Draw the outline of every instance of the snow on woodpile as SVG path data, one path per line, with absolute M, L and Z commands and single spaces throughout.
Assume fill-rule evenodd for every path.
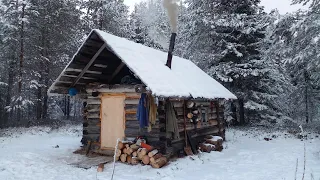
M 127 39 L 118 37 L 99 30 L 92 30 L 95 32 L 107 43 L 122 60 L 145 84 L 155 95 L 168 97 L 173 96 L 187 97 L 191 96 L 194 98 L 202 98 L 213 99 L 217 98 L 236 99 L 236 96 L 219 83 L 204 72 L 192 62 L 188 60 L 175 56 L 173 57 L 172 68 L 171 70 L 165 65 L 167 58 L 167 53 L 127 40 Z

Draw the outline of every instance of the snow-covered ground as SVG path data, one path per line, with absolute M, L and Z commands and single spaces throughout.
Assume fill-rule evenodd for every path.
M 183 158 L 172 162 L 167 166 L 161 169 L 153 169 L 149 166 L 131 166 L 117 163 L 114 178 L 116 180 L 128 179 L 133 180 L 154 180 L 159 179 L 192 180 L 197 179 L 206 180 L 239 180 L 243 179 L 248 180 L 294 180 L 297 173 L 297 179 L 302 179 L 304 159 L 304 143 L 306 148 L 306 161 L 305 180 L 320 180 L 320 139 L 314 134 L 308 135 L 308 140 L 302 141 L 284 133 L 274 133 L 270 134 L 253 132 L 241 130 L 228 129 L 227 134 L 228 141 L 224 143 L 225 149 L 221 152 L 203 153 L 196 156 Z M 82 156 L 71 153 L 80 146 L 81 132 L 81 127 L 70 126 L 57 130 L 52 130 L 49 128 L 37 128 L 23 129 L 19 128 L 9 129 L 4 133 L 0 134 L 0 180 L 79 180 L 110 179 L 112 171 L 112 164 L 105 165 L 105 171 L 97 174 L 96 167 L 86 170 L 67 165 L 85 158 Z M 264 137 L 272 137 L 272 135 L 278 136 L 270 141 L 265 141 Z M 299 166 L 295 174 L 297 158 Z M 54 148 L 57 144 L 60 148 Z

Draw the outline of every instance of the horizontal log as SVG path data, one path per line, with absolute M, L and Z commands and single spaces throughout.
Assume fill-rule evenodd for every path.
M 125 117 L 126 121 L 138 121 L 137 118 L 136 114 L 125 114 Z
M 90 84 L 87 88 L 87 92 L 90 93 L 94 91 L 96 91 L 106 93 L 135 93 L 135 87 L 132 85 L 101 85 L 94 87 L 96 86 L 90 86 Z
M 138 104 L 134 104 L 130 105 L 131 104 L 126 104 L 125 106 L 125 110 L 128 111 L 137 111 L 138 107 Z
M 139 128 L 140 124 L 139 126 L 139 121 L 126 121 L 126 128 L 140 129 Z
M 145 132 L 140 132 L 140 130 L 136 128 L 126 128 L 125 131 L 125 136 L 128 137 L 135 137 L 139 136 L 144 135 L 148 137 L 148 141 L 150 137 L 151 138 L 157 138 L 155 139 L 159 140 L 160 134 L 155 132 L 149 132 L 151 133 Z
M 86 107 L 87 110 L 96 109 L 100 109 L 101 104 L 90 104 L 89 106 L 89 103 Z
M 90 119 L 86 119 L 82 122 L 89 122 L 93 121 L 100 122 L 102 120 L 99 118 L 88 118 Z
M 128 114 L 137 114 L 137 110 L 126 110 L 125 113 Z
M 88 99 L 87 102 L 88 105 L 100 105 L 101 104 L 101 100 L 93 99 Z
M 99 106 L 95 108 L 88 109 L 86 110 L 90 113 L 99 113 L 100 111 L 100 106 Z
M 100 117 L 100 111 L 88 111 L 87 114 L 88 117 L 92 117 L 95 116 Z
M 100 117 L 100 115 L 96 113 L 92 114 L 91 114 L 87 116 L 88 121 L 90 119 L 99 119 Z
M 84 127 L 83 130 L 83 134 L 87 134 L 85 135 L 90 134 L 98 134 L 102 131 L 101 130 L 99 126 L 87 126 L 89 127 Z
M 125 101 L 125 105 L 138 105 L 139 103 L 139 99 L 126 99 Z
M 131 99 L 140 99 L 141 95 L 140 93 L 126 93 L 125 96 L 126 94 L 126 99 L 130 100 Z
M 87 100 L 101 100 L 101 98 L 97 96 L 97 97 L 92 96 L 91 93 L 89 95 L 88 93 Z
M 126 121 L 126 127 L 129 128 L 135 128 L 139 129 L 140 127 L 139 121 Z M 154 128 L 158 128 L 158 130 L 160 126 L 159 121 L 156 121 L 156 124 L 151 127 Z
M 96 126 L 100 126 L 101 124 L 100 120 L 94 120 L 90 121 L 84 121 L 83 123 L 83 127 Z

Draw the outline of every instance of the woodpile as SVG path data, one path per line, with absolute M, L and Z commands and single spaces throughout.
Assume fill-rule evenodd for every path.
M 223 149 L 223 144 L 222 146 L 223 140 L 223 138 L 219 136 L 212 136 L 210 135 L 205 137 L 204 142 L 199 144 L 199 149 L 203 152 L 211 153 L 209 152 L 213 151 L 217 151 L 221 152 Z
M 118 146 L 118 150 L 116 152 L 116 160 L 125 163 L 133 165 L 141 164 L 146 165 L 150 165 L 154 168 L 160 168 L 167 164 L 168 161 L 166 157 L 165 157 L 156 149 L 151 146 L 144 143 L 139 143 L 139 145 L 137 144 L 125 142 L 119 142 Z

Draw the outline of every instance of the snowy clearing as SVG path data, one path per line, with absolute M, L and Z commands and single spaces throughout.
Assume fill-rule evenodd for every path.
M 172 179 L 184 179 L 237 180 L 241 179 L 252 180 L 271 180 L 295 179 L 296 163 L 298 157 L 298 162 L 297 179 L 302 179 L 304 155 L 304 142 L 306 145 L 306 165 L 305 180 L 311 179 L 320 180 L 320 139 L 314 134 L 308 135 L 308 140 L 302 141 L 284 133 L 274 133 L 270 134 L 262 133 L 247 133 L 250 131 L 228 129 L 227 134 L 228 141 L 224 143 L 225 149 L 221 152 L 203 153 L 193 157 L 188 157 L 174 161 L 162 169 L 153 169 L 149 166 L 131 166 L 117 163 L 114 180 L 131 179 L 148 180 L 163 179 L 167 180 Z M 103 173 L 96 173 L 96 166 L 88 170 L 73 167 L 68 164 L 84 159 L 82 155 L 76 155 L 71 153 L 80 146 L 81 132 L 81 126 L 69 126 L 57 130 L 53 130 L 49 128 L 15 128 L 6 130 L 0 134 L 0 180 L 36 180 L 40 179 L 53 180 L 75 180 L 110 179 L 112 164 L 106 165 Z M 272 138 L 272 141 L 264 141 L 265 137 Z M 54 148 L 57 144 L 60 148 Z M 271 137 L 276 134 L 276 138 Z

